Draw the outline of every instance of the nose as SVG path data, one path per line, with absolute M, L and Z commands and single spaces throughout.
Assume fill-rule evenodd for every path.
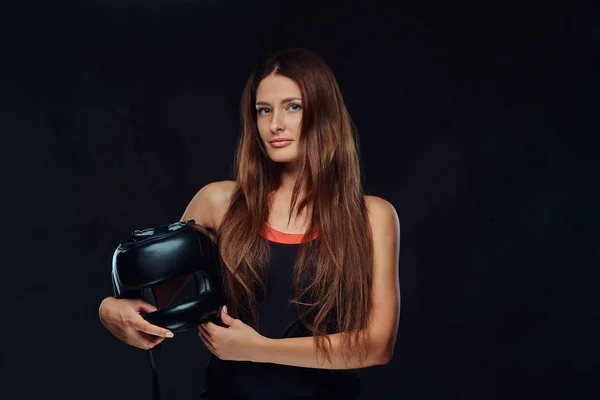
M 274 111 L 272 115 L 272 118 L 270 126 L 272 133 L 276 133 L 284 130 L 285 129 L 285 125 L 284 120 L 282 113 L 278 111 Z

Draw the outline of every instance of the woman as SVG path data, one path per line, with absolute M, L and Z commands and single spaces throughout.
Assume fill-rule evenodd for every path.
M 206 371 L 204 398 L 359 398 L 360 388 L 356 370 L 389 362 L 392 357 L 400 311 L 400 297 L 398 273 L 399 241 L 399 221 L 394 207 L 384 199 L 363 194 L 357 137 L 335 78 L 323 59 L 309 50 L 297 48 L 280 51 L 265 58 L 254 69 L 243 92 L 241 103 L 242 130 L 236 153 L 236 181 L 213 182 L 201 188 L 188 205 L 181 220 L 193 219 L 208 231 L 220 248 L 225 301 L 221 316 L 223 326 L 208 322 L 198 327 L 199 338 L 212 354 Z M 173 333 L 146 322 L 138 313 L 156 311 L 155 307 L 142 301 L 108 297 L 100 307 L 101 320 L 111 333 L 126 343 L 142 349 L 153 348 Z M 168 305 L 182 285 L 175 283 L 157 292 L 158 306 Z

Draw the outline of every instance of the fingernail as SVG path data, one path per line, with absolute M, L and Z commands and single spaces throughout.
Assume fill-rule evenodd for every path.
M 223 306 L 223 309 L 226 314 L 227 312 L 227 307 L 225 306 Z
M 174 334 L 172 332 L 168 332 L 164 335 L 169 338 L 175 337 L 174 336 Z

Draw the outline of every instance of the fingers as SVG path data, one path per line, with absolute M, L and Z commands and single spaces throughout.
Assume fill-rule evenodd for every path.
M 165 339 L 164 337 L 160 337 L 152 335 L 148 335 L 144 334 L 143 336 L 147 338 L 147 340 L 146 344 L 151 348 L 156 346 L 164 341 Z
M 216 351 L 213 345 L 211 344 L 210 337 L 206 330 L 200 324 L 199 329 L 199 336 L 204 344 L 209 350 L 212 353 L 216 355 Z
M 201 327 L 210 335 L 214 332 L 216 332 L 220 329 L 223 329 L 228 327 L 223 327 L 216 324 L 212 322 L 208 321 L 198 326 Z
M 138 332 L 138 333 L 134 338 L 130 344 L 138 348 L 146 350 L 153 348 L 166 339 L 157 336 L 151 335 L 146 334 L 142 332 Z
M 151 324 L 144 319 L 140 317 L 141 321 L 136 324 L 136 328 L 140 331 L 150 335 L 166 338 L 170 338 L 174 337 L 174 334 L 168 330 L 155 325 Z
M 142 316 L 138 326 L 137 325 L 138 330 L 142 331 L 148 334 L 157 336 L 170 338 L 175 337 L 173 333 L 167 329 L 151 324 L 144 319 Z M 159 310 L 156 307 L 142 300 L 137 300 L 136 307 L 138 312 L 149 313 Z
M 132 340 L 130 344 L 141 349 L 147 350 L 153 348 L 167 338 L 171 338 L 175 336 L 170 330 L 151 324 L 140 315 L 139 314 L 135 314 L 130 324 Z
M 175 336 L 170 330 L 150 324 L 137 310 L 145 310 L 151 312 L 157 308 L 150 304 L 140 300 L 122 299 L 107 302 L 102 306 L 105 317 L 103 322 L 109 331 L 116 337 L 127 344 L 142 349 L 149 349 L 154 347 L 160 343 L 166 338 Z
M 133 306 L 137 313 L 141 312 L 148 313 L 153 312 L 158 310 L 156 307 L 151 304 L 139 299 L 138 300 L 134 300 Z
M 203 324 L 198 326 L 199 330 L 199 334 L 200 333 L 202 332 L 206 337 L 210 339 L 211 337 L 211 333 L 207 327 L 206 324 Z

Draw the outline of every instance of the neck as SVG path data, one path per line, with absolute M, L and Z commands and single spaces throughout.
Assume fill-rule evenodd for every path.
M 299 172 L 298 173 L 299 168 L 297 162 L 293 163 L 286 163 L 281 166 L 280 175 L 280 179 L 279 186 L 276 191 L 283 196 L 291 198 L 292 192 L 298 176 Z M 302 185 L 300 193 L 300 197 L 302 197 L 305 191 L 304 184 Z

